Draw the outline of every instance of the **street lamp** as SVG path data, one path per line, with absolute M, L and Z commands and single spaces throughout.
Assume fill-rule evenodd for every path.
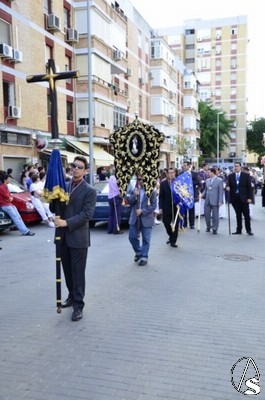
M 223 113 L 223 111 L 219 112 L 217 114 L 217 167 L 219 167 L 219 115 L 222 115 Z

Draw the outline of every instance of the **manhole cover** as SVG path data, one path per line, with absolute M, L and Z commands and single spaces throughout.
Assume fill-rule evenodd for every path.
M 218 257 L 222 257 L 224 260 L 233 261 L 250 261 L 254 259 L 253 257 L 244 255 L 232 254 L 226 254 Z

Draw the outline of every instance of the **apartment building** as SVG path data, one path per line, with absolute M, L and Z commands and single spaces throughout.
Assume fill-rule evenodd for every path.
M 210 61 L 206 62 L 210 40 L 208 36 L 210 31 L 212 49 L 213 32 L 218 32 L 218 41 L 226 43 L 229 28 L 220 28 L 221 22 L 214 24 L 206 33 L 204 24 L 198 25 L 194 34 L 191 27 L 169 29 L 168 31 L 155 31 L 136 10 L 129 0 L 114 1 L 110 0 L 94 0 L 87 9 L 87 1 L 81 0 L 56 2 L 49 0 L 0 0 L 0 105 L 2 112 L 0 116 L 0 168 L 13 168 L 15 176 L 25 163 L 40 162 L 47 165 L 51 151 L 51 146 L 40 152 L 36 148 L 36 139 L 43 138 L 51 140 L 51 124 L 48 82 L 26 83 L 26 76 L 36 74 L 45 74 L 48 59 L 54 58 L 57 72 L 79 69 L 80 75 L 79 79 L 57 80 L 56 84 L 59 115 L 58 120 L 62 159 L 65 165 L 73 160 L 76 153 L 89 157 L 89 126 L 93 128 L 93 152 L 96 167 L 113 163 L 108 137 L 112 131 L 132 121 L 137 115 L 142 122 L 152 124 L 165 134 L 166 139 L 161 148 L 161 168 L 179 166 L 186 157 L 197 166 L 199 154 L 199 128 L 200 120 L 198 112 L 199 92 L 203 99 L 213 97 L 216 105 L 235 117 L 235 126 L 228 153 L 240 151 L 239 140 L 244 140 L 243 123 L 243 99 L 245 87 L 243 37 L 241 24 L 230 48 L 230 60 L 236 68 L 224 68 L 223 54 L 229 53 L 224 44 L 221 48 L 221 66 L 211 50 Z M 228 83 L 228 78 L 233 78 L 236 72 L 236 81 L 232 91 Z M 92 99 L 92 107 L 89 111 L 89 103 Z M 234 21 L 230 26 L 236 29 Z M 207 50 L 200 49 L 207 44 Z M 210 74 L 211 82 L 206 82 Z
M 187 67 L 195 73 L 200 84 L 199 91 L 201 100 L 211 100 L 215 108 L 222 109 L 226 113 L 228 118 L 234 120 L 234 126 L 231 132 L 231 139 L 226 150 L 220 155 L 232 159 L 243 157 L 246 149 L 247 94 L 246 90 L 247 74 L 247 45 L 248 41 L 247 30 L 247 18 L 243 16 L 211 20 L 196 20 L 186 21 L 185 25 L 181 27 L 176 27 L 158 30 L 158 34 L 164 36 L 165 39 Z

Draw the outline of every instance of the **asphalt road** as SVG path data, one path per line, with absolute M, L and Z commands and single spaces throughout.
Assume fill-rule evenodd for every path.
M 252 220 L 253 238 L 244 233 L 240 236 L 229 236 L 227 219 L 221 219 L 218 236 L 205 232 L 205 222 L 202 217 L 200 233 L 189 229 L 179 237 L 179 246 L 176 250 L 166 245 L 167 236 L 162 225 L 154 227 L 149 261 L 147 267 L 139 267 L 133 260 L 134 255 L 128 240 L 128 230 L 122 235 L 108 235 L 104 224 L 91 230 L 92 246 L 89 250 L 87 266 L 87 280 L 84 315 L 80 322 L 71 322 L 71 309 L 63 310 L 61 314 L 56 314 L 55 287 L 55 250 L 53 242 L 54 229 L 41 225 L 30 228 L 37 234 L 33 237 L 22 237 L 18 231 L 0 233 L 1 244 L 0 259 L 0 400 L 19 400 L 23 399 L 44 400 L 128 400 L 189 399 L 234 400 L 243 396 L 231 385 L 231 367 L 243 357 L 251 357 L 254 361 L 243 359 L 234 367 L 232 380 L 241 393 L 249 389 L 244 382 L 256 376 L 259 382 L 254 383 L 253 395 L 260 389 L 259 399 L 265 399 L 265 295 L 265 247 L 264 228 L 265 210 L 261 208 L 261 198 L 258 194 Z M 235 216 L 231 209 L 232 231 L 235 231 Z M 67 294 L 63 282 L 63 300 Z M 254 369 L 255 364 L 260 374 Z M 243 373 L 247 364 L 249 368 Z

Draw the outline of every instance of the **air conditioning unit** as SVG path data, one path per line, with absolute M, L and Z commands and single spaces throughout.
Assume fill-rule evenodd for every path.
M 215 96 L 215 92 L 211 92 L 211 96 Z
M 216 35 L 216 39 L 221 39 L 221 36 L 220 35 Z
M 229 157 L 235 157 L 236 155 L 236 153 L 234 152 L 230 152 L 229 155 Z
M 132 76 L 132 70 L 129 68 L 127 68 L 127 76 Z
M 216 54 L 221 54 L 221 51 L 220 50 L 216 50 Z
M 139 83 L 140 85 L 144 85 L 145 83 L 143 78 L 139 78 Z
M 238 66 L 234 64 L 232 65 L 231 66 L 232 69 L 236 69 L 237 67 Z
M 88 134 L 89 130 L 89 126 L 87 125 L 79 125 L 78 128 L 78 132 L 79 136 L 81 134 Z
M 21 118 L 21 108 L 16 106 L 9 106 L 8 109 L 8 117 L 13 118 Z
M 202 40 L 202 38 L 197 38 L 197 42 L 201 42 Z
M 201 68 L 197 68 L 197 72 L 201 72 Z
M 0 57 L 8 58 L 12 59 L 13 57 L 13 51 L 12 47 L 4 43 L 0 43 Z
M 69 28 L 67 31 L 67 36 L 66 41 L 69 42 L 78 43 L 79 41 L 79 35 L 77 30 L 73 28 Z
M 47 17 L 47 28 L 48 30 L 59 31 L 61 30 L 60 25 L 60 18 L 53 14 L 49 14 Z
M 13 48 L 13 55 L 12 59 L 16 62 L 23 62 L 23 54 L 22 52 L 18 50 Z
M 119 50 L 115 50 L 114 53 L 114 57 L 115 61 L 118 61 L 123 59 L 123 55 L 121 51 Z

